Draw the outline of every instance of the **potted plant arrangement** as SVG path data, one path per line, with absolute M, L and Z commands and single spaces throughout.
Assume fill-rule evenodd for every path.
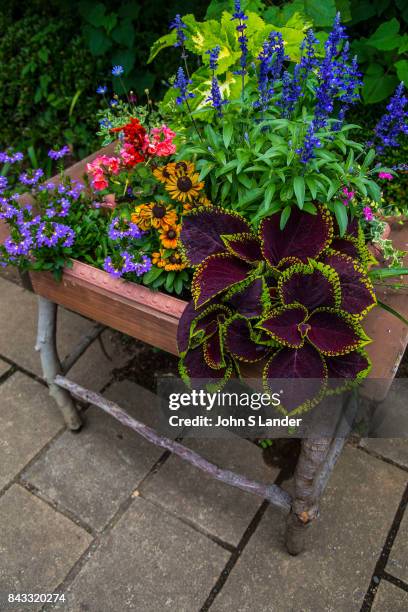
M 16 265 L 30 271 L 36 291 L 70 307 L 79 282 L 84 292 L 76 301 L 78 311 L 129 332 L 129 324 L 138 337 L 180 355 L 180 373 L 186 382 L 207 378 L 220 387 L 233 375 L 245 374 L 247 364 L 256 364 L 267 388 L 273 378 L 311 378 L 318 381 L 310 395 L 285 407 L 290 412 L 308 409 L 325 396 L 366 377 L 371 367 L 365 347 L 370 341 L 364 330 L 364 319 L 377 302 L 373 281 L 408 273 L 402 262 L 403 253 L 384 234 L 387 207 L 381 198 L 381 182 L 396 178 L 396 170 L 382 166 L 381 155 L 385 146 L 398 146 L 399 136 L 408 134 L 408 99 L 401 83 L 367 144 L 357 141 L 358 126 L 346 123 L 347 108 L 358 102 L 361 77 L 356 58 L 351 58 L 346 33 L 337 15 L 331 32 L 318 38 L 307 29 L 299 48 L 254 13 L 243 11 L 238 0 L 233 13 L 224 12 L 220 21 L 196 22 L 192 15 L 175 17 L 169 34 L 153 47 L 152 58 L 170 44 L 180 49 L 181 65 L 161 103 L 140 105 L 131 91 L 124 100 L 115 95 L 102 109 L 98 129 L 106 149 L 70 172 L 62 169 L 66 148 L 48 153 L 61 166 L 59 177 L 44 182 L 41 170 L 20 173 L 16 189 L 8 189 L 21 155 L 8 151 L 3 154 L 1 216 L 10 230 L 0 250 L 0 265 Z M 366 243 L 375 242 L 385 253 L 389 267 L 379 268 Z M 102 303 L 110 291 L 120 305 L 107 314 Z M 100 306 L 90 297 L 90 285 L 99 286 Z M 124 68 L 115 65 L 111 74 L 120 81 Z M 101 84 L 97 92 L 106 100 L 107 87 Z M 27 191 L 32 201 L 20 197 Z

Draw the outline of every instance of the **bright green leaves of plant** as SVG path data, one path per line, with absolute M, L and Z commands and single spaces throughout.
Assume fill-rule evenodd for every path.
M 302 209 L 304 204 L 305 198 L 305 180 L 303 176 L 295 176 L 293 181 L 293 185 L 294 191 L 299 208 Z

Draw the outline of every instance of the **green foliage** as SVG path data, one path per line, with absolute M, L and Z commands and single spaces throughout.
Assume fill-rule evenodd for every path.
M 230 67 L 236 63 L 240 53 L 239 43 L 236 36 L 235 23 L 231 20 L 234 2 L 215 2 L 211 3 L 204 22 L 197 21 L 194 15 L 189 14 L 182 17 L 187 26 L 186 33 L 188 37 L 186 44 L 187 50 L 201 57 L 203 62 L 208 66 L 209 58 L 206 51 L 218 44 L 221 48 L 219 63 L 217 74 L 224 74 Z M 281 23 L 264 20 L 254 11 L 262 11 L 262 2 L 247 2 L 248 8 L 248 17 L 246 34 L 249 40 L 248 44 L 250 56 L 253 60 L 258 55 L 262 45 L 270 32 L 275 31 L 281 32 L 286 42 L 285 52 L 295 61 L 300 58 L 299 46 L 304 36 L 304 32 L 311 24 L 307 19 L 305 20 L 296 12 L 289 15 L 287 20 Z M 165 36 L 156 41 L 152 47 L 149 62 L 153 60 L 159 52 L 173 45 L 174 41 L 174 33 Z

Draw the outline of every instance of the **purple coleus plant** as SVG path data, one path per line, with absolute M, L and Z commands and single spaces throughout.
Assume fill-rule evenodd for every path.
M 331 215 L 325 207 L 319 206 L 315 215 L 294 208 L 285 229 L 280 229 L 280 214 L 275 214 L 263 219 L 256 234 L 243 217 L 216 207 L 196 210 L 185 216 L 180 239 L 186 260 L 195 270 L 192 283 L 192 299 L 181 316 L 178 331 L 181 376 L 189 385 L 205 380 L 206 385 L 219 388 L 233 375 L 247 375 L 248 369 L 245 364 L 261 362 L 265 388 L 272 389 L 275 379 L 297 379 L 314 381 L 306 390 L 287 396 L 284 408 L 289 412 L 305 410 L 319 402 L 325 394 L 339 391 L 364 378 L 370 369 L 370 363 L 364 348 L 370 341 L 360 323 L 376 302 L 374 289 L 367 275 L 368 255 L 361 230 L 356 220 L 352 221 L 345 235 L 341 237 Z

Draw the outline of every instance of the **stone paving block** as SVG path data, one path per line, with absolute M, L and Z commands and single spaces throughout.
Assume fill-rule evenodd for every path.
M 4 360 L 0 359 L 0 377 L 7 373 L 8 372 L 11 366 L 6 362 Z
M 297 557 L 291 557 L 284 549 L 285 516 L 273 507 L 268 509 L 236 564 L 222 590 L 215 600 L 210 612 L 238 610 L 242 612 L 281 612 L 285 611 L 320 612 L 355 612 L 359 611 L 394 516 L 406 485 L 406 475 L 399 469 L 367 455 L 358 449 L 347 447 L 342 454 L 323 497 L 320 520 L 311 528 L 307 550 Z
M 77 383 L 90 389 L 98 391 L 102 389 L 112 378 L 112 370 L 123 366 L 133 357 L 121 340 L 121 334 L 110 329 L 106 329 L 101 335 L 100 339 L 95 340 L 69 371 L 67 377 Z M 104 350 L 102 348 L 100 340 L 102 341 Z
M 172 455 L 157 473 L 148 479 L 141 487 L 143 495 L 173 512 L 195 523 L 208 532 L 233 545 L 237 545 L 239 541 L 262 501 L 259 497 L 219 482 L 177 457 Z M 274 482 L 279 471 L 266 466 L 263 461 L 261 450 L 253 444 L 232 434 L 224 439 L 185 440 L 183 443 L 219 466 L 241 473 L 252 479 L 267 482 Z
M 43 456 L 22 475 L 24 479 L 39 489 L 43 495 L 65 508 L 97 530 L 101 530 L 117 511 L 121 503 L 130 495 L 164 451 L 149 443 L 98 408 L 92 406 L 85 414 L 85 427 L 77 435 L 67 431 L 54 442 Z M 114 385 L 105 396 L 117 402 L 136 418 L 151 424 L 154 411 L 155 395 L 128 380 Z
M 16 372 L 3 383 L 0 388 L 0 490 L 21 471 L 24 467 L 58 431 L 63 425 L 62 419 L 53 401 L 49 395 L 47 388 L 22 373 Z
M 18 485 L 13 485 L 0 499 L 0 552 L 0 583 L 2 592 L 45 593 L 53 592 L 66 576 L 72 567 L 91 543 L 92 537 L 84 530 Z M 38 610 L 42 605 L 23 605 L 22 610 Z M 11 608 L 16 610 L 18 606 Z
M 408 584 L 408 512 L 407 509 L 400 524 L 396 538 L 392 547 L 386 569 L 389 573 L 404 581 Z
M 4 331 L 0 335 L 0 353 L 24 368 L 40 376 L 42 375 L 39 356 L 34 350 L 37 330 L 37 299 L 35 295 L 8 281 L 0 278 L 0 329 Z M 60 308 L 58 308 L 58 348 L 62 359 L 70 352 L 83 334 L 92 326 L 92 322 L 80 316 Z
M 360 441 L 360 445 L 364 448 L 377 454 L 383 457 L 391 460 L 398 464 L 408 468 L 408 438 L 366 438 Z
M 230 556 L 226 550 L 149 502 L 139 497 L 132 504 L 114 528 L 107 534 L 99 548 L 82 569 L 67 591 L 67 605 L 56 607 L 64 612 L 76 612 L 80 610 L 122 612 L 129 610 L 148 612 L 158 612 L 164 610 L 183 612 L 191 612 L 200 609 Z
M 375 596 L 374 602 L 372 608 L 371 607 L 372 612 L 406 612 L 408 609 L 408 593 L 388 581 L 382 580 L 382 581 Z

